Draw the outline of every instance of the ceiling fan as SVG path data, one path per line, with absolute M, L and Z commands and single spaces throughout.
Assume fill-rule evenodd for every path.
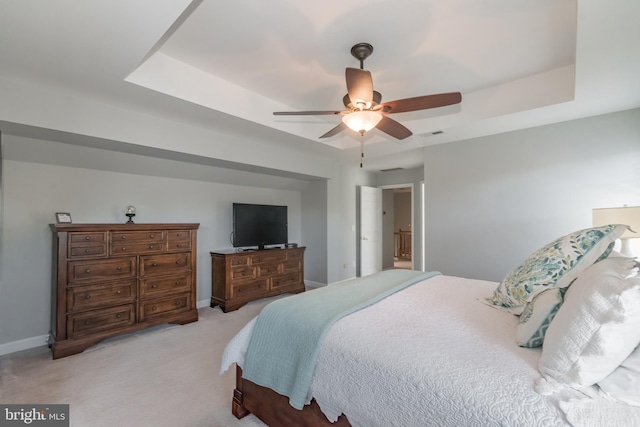
M 373 51 L 372 45 L 367 43 L 358 43 L 351 48 L 351 54 L 360 61 L 360 69 L 354 68 L 346 68 L 346 84 L 348 93 L 343 98 L 343 103 L 347 109 L 342 111 L 308 111 L 274 112 L 273 115 L 342 115 L 342 122 L 319 138 L 327 138 L 335 135 L 348 127 L 362 135 L 371 129 L 376 128 L 399 140 L 404 139 L 412 135 L 411 131 L 399 122 L 386 116 L 389 114 L 407 112 L 441 107 L 460 103 L 462 98 L 460 92 L 454 92 L 421 96 L 403 99 L 381 103 L 382 95 L 373 89 L 373 84 L 371 73 L 363 68 L 364 61 Z

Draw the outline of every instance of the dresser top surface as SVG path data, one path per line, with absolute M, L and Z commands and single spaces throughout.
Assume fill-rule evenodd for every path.
M 101 224 L 79 223 L 74 224 L 64 223 L 59 224 L 50 224 L 51 229 L 55 232 L 95 231 L 140 231 L 149 230 L 168 229 L 172 230 L 181 229 L 196 229 L 199 227 L 199 223 L 149 223 L 131 224 L 123 223 Z

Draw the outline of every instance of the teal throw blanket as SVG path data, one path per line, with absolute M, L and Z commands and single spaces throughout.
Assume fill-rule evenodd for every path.
M 290 405 L 299 410 L 310 400 L 309 392 L 322 339 L 332 324 L 344 316 L 366 307 L 396 292 L 440 273 L 394 269 L 324 287 L 278 300 L 267 305 L 261 312 L 256 321 L 243 364 L 243 377 L 259 385 L 268 387 L 289 398 Z

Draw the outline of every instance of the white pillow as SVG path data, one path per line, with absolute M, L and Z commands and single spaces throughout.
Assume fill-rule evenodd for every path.
M 519 346 L 531 348 L 538 347 L 542 345 L 547 330 L 563 302 L 563 296 L 567 288 L 551 288 L 543 291 L 534 296 L 532 300 L 526 304 L 523 312 L 520 316 L 516 334 L 516 341 Z
M 614 257 L 605 259 L 594 264 L 587 269 L 574 281 L 565 294 L 563 303 L 546 332 L 539 364 L 539 370 L 546 379 L 578 389 L 590 386 L 602 380 L 614 371 L 630 354 L 640 341 L 640 278 L 628 278 L 635 264 L 634 259 Z
M 603 380 L 598 383 L 602 393 L 613 400 L 635 406 L 640 406 L 640 346 L 638 346 L 626 360 L 608 376 Z

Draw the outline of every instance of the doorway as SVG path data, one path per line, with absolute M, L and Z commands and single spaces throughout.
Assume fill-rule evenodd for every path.
M 362 277 L 381 270 L 398 268 L 403 269 L 414 269 L 415 263 L 414 259 L 415 237 L 413 232 L 414 216 L 414 185 L 411 183 L 376 187 L 358 186 L 357 207 L 359 218 L 357 234 L 358 243 L 356 251 L 358 260 L 356 275 Z
M 380 187 L 383 191 L 382 247 L 383 269 L 414 269 L 414 260 L 413 252 L 415 238 L 413 230 L 414 218 L 413 211 L 414 205 L 413 184 L 403 184 L 397 185 Z

